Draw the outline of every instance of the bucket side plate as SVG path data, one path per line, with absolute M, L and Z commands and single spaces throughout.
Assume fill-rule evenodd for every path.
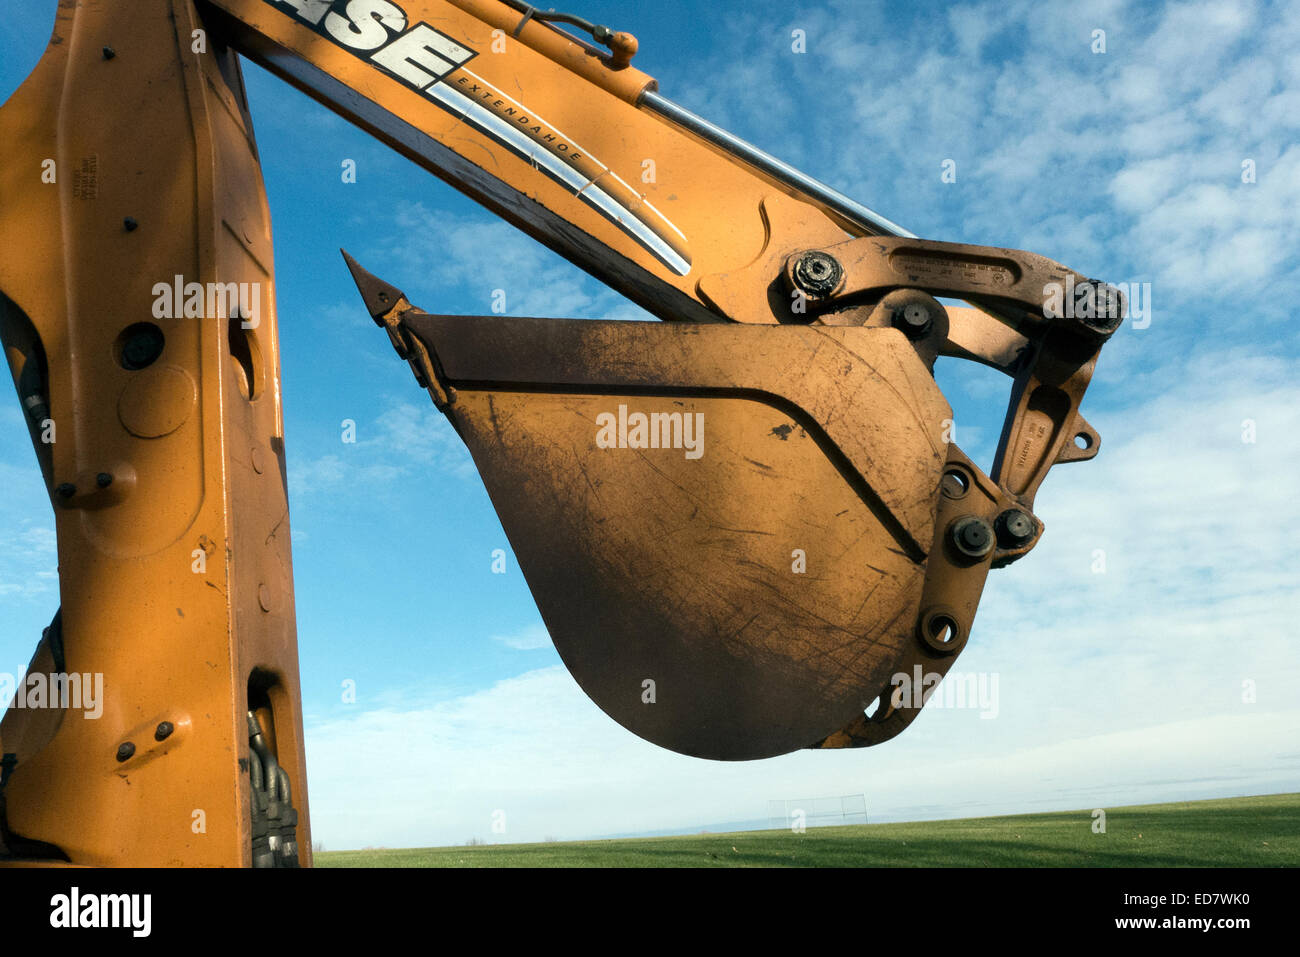
M 430 316 L 416 313 L 402 322 L 429 353 L 444 408 L 475 460 L 556 647 L 580 686 L 609 716 L 648 741 L 685 754 L 728 761 L 768 757 L 809 746 L 858 716 L 887 683 L 915 627 L 945 452 L 939 436 L 950 409 L 906 340 L 893 330 L 778 328 Z

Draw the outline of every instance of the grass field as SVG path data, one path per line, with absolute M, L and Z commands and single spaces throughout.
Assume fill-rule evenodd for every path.
M 1274 795 L 1106 809 L 1106 833 L 1093 833 L 1092 809 L 1069 812 L 927 822 L 812 828 L 801 834 L 774 830 L 604 841 L 323 852 L 316 854 L 317 867 L 802 867 L 1010 866 L 1167 867 L 1210 866 L 1294 867 L 1300 864 L 1300 794 Z

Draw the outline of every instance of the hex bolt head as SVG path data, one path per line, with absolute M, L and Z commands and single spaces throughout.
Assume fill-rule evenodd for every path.
M 105 61 L 112 60 L 116 55 L 115 50 L 109 46 L 104 46 L 102 49 L 102 56 Z
M 128 741 L 121 744 L 118 748 L 116 754 L 116 761 L 123 762 L 132 757 L 135 753 L 136 749 L 133 743 Z
M 96 479 L 96 483 L 99 488 L 102 489 L 109 487 L 113 481 L 113 477 L 110 473 L 102 472 L 97 474 Z
M 56 486 L 55 491 L 56 496 L 64 500 L 70 499 L 76 492 L 76 486 L 71 483 L 64 482 Z
M 1093 293 L 1093 317 L 1081 317 L 1077 320 L 1084 328 L 1094 335 L 1107 337 L 1116 331 L 1122 323 L 1128 307 L 1127 299 L 1122 290 L 1116 286 L 1097 280 L 1086 280 Z M 1076 289 L 1084 285 L 1080 283 Z
M 139 225 L 137 220 L 133 217 L 124 217 L 123 224 L 125 231 L 130 232 L 135 231 Z
M 1001 513 L 997 518 L 995 524 L 998 543 L 1004 548 L 1019 548 L 1031 542 L 1035 538 L 1036 528 L 1033 518 L 1026 512 L 1020 509 L 1012 508 Z
M 967 516 L 953 522 L 949 529 L 950 540 L 954 548 L 962 555 L 975 561 L 984 558 L 993 550 L 995 539 L 992 527 L 984 520 L 975 516 Z
M 174 724 L 168 721 L 162 721 L 156 728 L 154 736 L 156 741 L 162 741 L 169 737 L 174 731 Z
M 796 261 L 792 271 L 795 285 L 810 297 L 818 298 L 830 295 L 839 285 L 843 276 L 843 268 L 835 258 L 824 252 L 814 250 L 802 253 Z
M 910 339 L 915 340 L 923 337 L 928 334 L 933 327 L 933 318 L 928 308 L 920 303 L 910 303 L 894 309 L 893 314 L 893 322 L 896 328 L 900 329 Z

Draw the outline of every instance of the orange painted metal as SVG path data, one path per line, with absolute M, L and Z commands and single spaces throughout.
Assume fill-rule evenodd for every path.
M 286 492 L 270 221 L 237 61 L 215 43 L 195 53 L 193 31 L 205 28 L 188 0 L 88 4 L 61 2 L 49 50 L 29 79 L 0 110 L 0 279 L 5 352 L 21 393 L 40 402 L 29 422 L 57 520 L 62 646 L 67 672 L 103 675 L 102 714 L 92 719 L 73 709 L 9 709 L 0 731 L 16 762 L 4 789 L 4 837 L 10 853 L 97 865 L 250 865 L 248 709 L 269 706 L 276 727 L 277 749 L 303 817 L 298 836 L 307 863 L 310 848 Z M 205 294 L 195 316 L 176 303 L 160 309 L 160 289 L 177 283 L 241 283 L 251 296 L 242 317 L 230 299 L 215 303 Z M 33 659 L 31 672 L 54 670 L 49 639 Z M 149 356 L 159 334 L 162 352 L 144 367 L 130 368 Z

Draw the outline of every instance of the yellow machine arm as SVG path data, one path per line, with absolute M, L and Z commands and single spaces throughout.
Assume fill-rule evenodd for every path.
M 890 676 L 920 663 L 942 675 L 966 642 L 987 571 L 1027 553 L 1043 530 L 1032 497 L 1052 464 L 1092 457 L 1100 440 L 1078 411 L 1098 351 L 1123 314 L 1112 290 L 1034 254 L 923 240 L 674 105 L 633 65 L 633 36 L 508 0 L 61 0 L 49 51 L 0 114 L 0 334 L 56 514 L 62 604 L 28 672 L 103 678 L 102 714 L 90 721 L 71 707 L 11 709 L 3 721 L 0 851 L 10 860 L 106 865 L 310 865 L 270 221 L 237 53 L 265 66 L 624 294 L 666 324 L 431 316 L 349 259 L 367 308 L 471 449 L 560 654 L 589 695 L 614 718 L 652 742 L 698 757 L 747 760 L 801 748 L 866 746 L 898 734 L 918 710 L 890 693 Z M 981 472 L 943 434 L 950 411 L 931 374 L 940 353 L 984 362 L 1012 376 L 1011 404 L 993 475 Z M 1091 308 L 1057 316 L 1043 301 L 1050 287 L 1089 291 Z

